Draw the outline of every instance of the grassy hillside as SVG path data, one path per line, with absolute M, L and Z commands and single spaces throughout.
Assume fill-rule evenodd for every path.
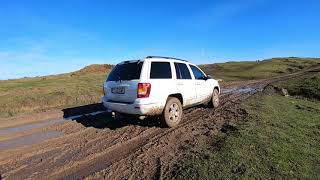
M 320 64 L 320 59 L 312 58 L 307 58 L 303 59 L 299 58 L 274 58 L 269 60 L 244 62 L 232 62 L 213 64 L 202 65 L 200 66 L 206 73 L 211 75 L 215 78 L 225 80 L 223 81 L 245 80 L 249 80 L 266 78 L 296 72 L 317 64 Z
M 93 103 L 98 102 L 102 94 L 102 86 L 103 82 L 106 78 L 107 72 L 110 72 L 110 67 L 106 65 L 100 66 L 93 65 L 95 66 L 89 66 L 79 71 L 72 73 L 52 76 L 31 78 L 26 78 L 14 80 L 0 81 L 0 117 L 9 117 L 24 113 L 45 111 L 55 108 L 60 108 Z
M 53 76 L 30 78 L 26 78 L 14 80 L 0 81 L 0 117 L 9 117 L 25 113 L 45 111 L 56 108 L 70 107 L 79 105 L 83 105 L 98 102 L 102 94 L 101 88 L 107 74 L 113 66 L 111 65 L 92 65 L 80 70 L 72 73 Z M 212 75 L 216 78 L 220 78 L 226 81 L 236 80 L 257 79 L 295 72 L 320 63 L 320 60 L 314 59 L 304 59 L 288 58 L 286 59 L 275 59 L 258 62 L 234 62 L 215 64 L 203 65 L 201 66 L 207 73 Z

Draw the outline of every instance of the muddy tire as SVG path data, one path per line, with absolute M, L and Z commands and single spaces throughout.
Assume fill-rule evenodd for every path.
M 213 92 L 211 100 L 209 103 L 209 107 L 217 108 L 219 105 L 220 100 L 219 99 L 219 93 L 217 89 L 214 89 Z
M 162 115 L 162 119 L 165 125 L 169 127 L 175 127 L 181 122 L 183 111 L 182 106 L 180 100 L 174 97 L 169 97 L 166 104 Z

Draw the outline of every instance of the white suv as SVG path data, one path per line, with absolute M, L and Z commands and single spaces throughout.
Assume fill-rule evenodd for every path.
M 164 123 L 170 127 L 174 127 L 178 125 L 181 120 L 183 113 L 183 108 L 209 103 L 210 106 L 215 107 L 219 106 L 219 98 L 220 88 L 218 82 L 207 75 L 195 65 L 184 60 L 174 58 L 154 56 L 149 56 L 142 60 L 124 61 L 115 66 L 109 75 L 103 86 L 104 96 L 102 99 L 103 105 L 108 109 L 118 114 L 128 114 L 146 116 L 162 115 Z

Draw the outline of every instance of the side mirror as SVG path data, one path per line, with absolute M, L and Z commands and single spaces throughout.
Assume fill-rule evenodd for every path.
M 207 76 L 204 76 L 200 79 L 207 81 L 205 80 L 211 79 Z
M 207 79 L 213 79 L 211 75 L 207 75 Z

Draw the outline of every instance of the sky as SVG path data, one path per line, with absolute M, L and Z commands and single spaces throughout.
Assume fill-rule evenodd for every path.
M 149 55 L 160 55 L 187 59 L 197 64 L 222 62 L 234 60 L 259 60 L 274 57 L 320 57 L 320 0 L 204 0 L 200 1 L 180 0 L 163 0 L 159 1 L 141 0 L 130 1 L 121 0 L 11 0 L 0 2 L 0 79 L 7 79 L 63 73 L 80 69 L 88 64 L 115 64 L 123 60 L 140 59 Z

